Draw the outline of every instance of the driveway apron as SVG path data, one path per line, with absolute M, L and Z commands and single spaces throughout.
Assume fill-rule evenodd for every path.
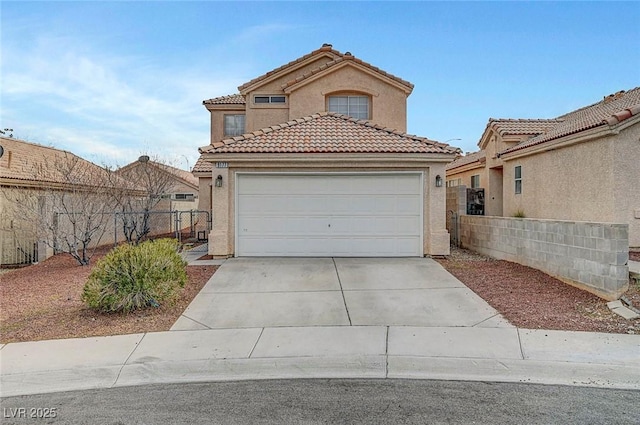
M 508 323 L 490 306 L 431 258 L 253 258 L 232 258 L 224 262 L 174 325 L 171 330 L 319 326 L 366 326 L 511 327 Z

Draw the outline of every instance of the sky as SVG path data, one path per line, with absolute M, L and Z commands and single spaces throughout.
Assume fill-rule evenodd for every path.
M 180 168 L 190 169 L 198 158 L 197 148 L 209 144 L 210 113 L 201 105 L 204 99 L 236 93 L 239 85 L 329 43 L 338 51 L 346 52 L 416 85 L 407 102 L 407 132 L 451 144 L 467 152 L 475 150 L 489 118 L 551 118 L 596 102 L 611 93 L 640 86 L 640 2 L 197 2 L 99 2 L 16 2 L 0 1 L 0 129 L 11 128 L 16 138 L 65 149 L 97 163 L 114 166 L 125 165 L 144 153 L 156 156 Z

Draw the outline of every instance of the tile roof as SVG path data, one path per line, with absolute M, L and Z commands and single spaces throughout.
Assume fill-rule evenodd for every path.
M 547 131 L 562 121 L 558 119 L 498 119 L 490 118 L 486 128 L 491 128 L 501 136 L 510 135 L 537 135 Z
M 342 53 L 336 50 L 329 44 L 324 44 L 321 48 L 314 51 L 264 74 L 238 87 L 238 90 L 241 92 L 248 87 L 253 85 L 296 64 L 318 55 L 325 53 L 329 53 L 335 59 L 286 83 L 282 88 L 284 89 L 316 74 L 346 61 L 351 60 L 401 84 L 407 86 L 409 93 L 413 90 L 414 85 L 407 81 L 384 71 L 379 68 L 372 65 L 353 56 L 350 52 Z
M 233 104 L 244 105 L 246 102 L 244 96 L 237 94 L 233 94 L 231 95 L 227 95 L 214 98 L 203 101 L 203 104 L 217 104 L 215 105 Z
M 407 87 L 409 92 L 413 90 L 414 86 L 413 84 L 407 81 L 384 71 L 379 68 L 372 65 L 355 57 L 348 52 L 342 56 L 324 64 L 319 67 L 299 76 L 283 85 L 282 88 L 285 89 L 315 75 L 342 63 L 346 63 L 350 61 L 354 62 L 395 81 Z
M 165 164 L 156 161 L 148 160 L 147 163 L 166 172 L 172 176 L 180 180 L 184 183 L 197 187 L 198 185 L 198 178 L 192 175 L 191 172 L 184 170 Z M 132 168 L 140 164 L 139 159 L 133 162 L 122 167 L 116 171 L 122 175 L 126 173 L 128 169 Z
M 0 137 L 0 145 L 4 148 L 4 153 L 0 160 L 0 179 L 8 185 L 36 184 L 43 187 L 53 184 L 76 185 L 102 187 L 110 181 L 113 183 L 118 182 L 125 188 L 131 185 L 125 181 L 113 176 L 109 177 L 107 170 L 70 152 L 17 139 L 4 137 Z M 96 179 L 92 182 L 88 182 L 88 177 Z
M 198 159 L 192 170 L 192 173 L 207 173 L 212 171 L 213 169 L 213 163 L 206 161 L 202 156 L 198 158 Z
M 255 78 L 248 82 L 238 87 L 238 90 L 242 92 L 246 88 L 268 78 L 269 77 L 279 72 L 296 64 L 304 61 L 314 56 L 326 53 L 336 57 L 341 57 L 344 55 L 336 50 L 334 50 L 331 44 L 325 44 L 320 48 L 315 50 L 310 53 L 272 70 L 260 76 Z
M 621 91 L 605 97 L 603 100 L 593 104 L 560 116 L 557 119 L 559 122 L 547 131 L 541 134 L 520 143 L 515 146 L 500 153 L 501 155 L 533 146 L 600 126 L 613 126 L 633 116 L 640 114 L 640 87 L 625 91 Z
M 449 170 L 461 167 L 470 164 L 477 162 L 479 164 L 485 162 L 486 158 L 486 152 L 483 150 L 475 152 L 466 154 L 457 158 L 446 166 L 446 170 Z
M 358 120 L 342 114 L 323 112 L 259 130 L 254 132 L 230 138 L 199 149 L 201 153 L 424 153 L 453 154 L 460 153 L 460 149 L 421 137 L 410 135 L 380 126 L 364 120 Z

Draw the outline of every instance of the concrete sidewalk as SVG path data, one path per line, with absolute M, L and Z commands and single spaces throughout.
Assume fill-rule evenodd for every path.
M 30 394 L 159 383 L 235 380 L 307 378 L 396 378 L 519 382 L 604 387 L 640 390 L 640 335 L 628 335 L 500 328 L 376 326 L 317 326 L 313 327 L 279 327 L 174 331 L 128 335 L 6 344 L 0 347 L 0 397 Z

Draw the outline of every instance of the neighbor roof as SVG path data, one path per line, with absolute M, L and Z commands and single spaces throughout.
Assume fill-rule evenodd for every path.
M 558 117 L 558 123 L 545 132 L 532 138 L 522 142 L 511 148 L 501 152 L 501 155 L 507 153 L 523 149 L 600 126 L 613 126 L 633 116 L 640 114 L 640 87 L 625 91 L 620 91 L 611 95 L 607 96 L 601 101 Z
M 466 155 L 458 157 L 457 159 L 450 163 L 446 166 L 446 170 L 450 170 L 471 164 L 476 163 L 480 164 L 486 162 L 486 152 L 482 150 L 475 152 L 466 154 Z
M 166 172 L 167 173 L 186 184 L 198 188 L 198 179 L 194 176 L 188 171 L 184 170 L 165 164 L 160 163 L 156 161 L 149 160 L 147 163 Z M 139 159 L 117 170 L 120 173 L 127 172 L 125 171 L 129 169 L 140 165 Z
M 537 135 L 549 130 L 562 121 L 558 119 L 498 119 L 490 118 L 487 127 L 492 129 L 501 136 L 510 135 Z
M 0 160 L 0 178 L 4 185 L 26 185 L 30 186 L 37 185 L 43 187 L 51 185 L 70 185 L 102 187 L 106 185 L 118 184 L 124 187 L 130 187 L 129 183 L 116 176 L 107 176 L 107 170 L 70 152 L 17 139 L 4 137 L 0 137 L 0 145 L 4 148 L 4 153 Z
M 400 132 L 380 126 L 364 120 L 359 120 L 345 115 L 328 112 L 323 112 L 266 128 L 250 133 L 216 142 L 211 145 L 200 148 L 200 153 L 422 153 L 453 154 L 460 153 L 459 149 L 424 138 Z

